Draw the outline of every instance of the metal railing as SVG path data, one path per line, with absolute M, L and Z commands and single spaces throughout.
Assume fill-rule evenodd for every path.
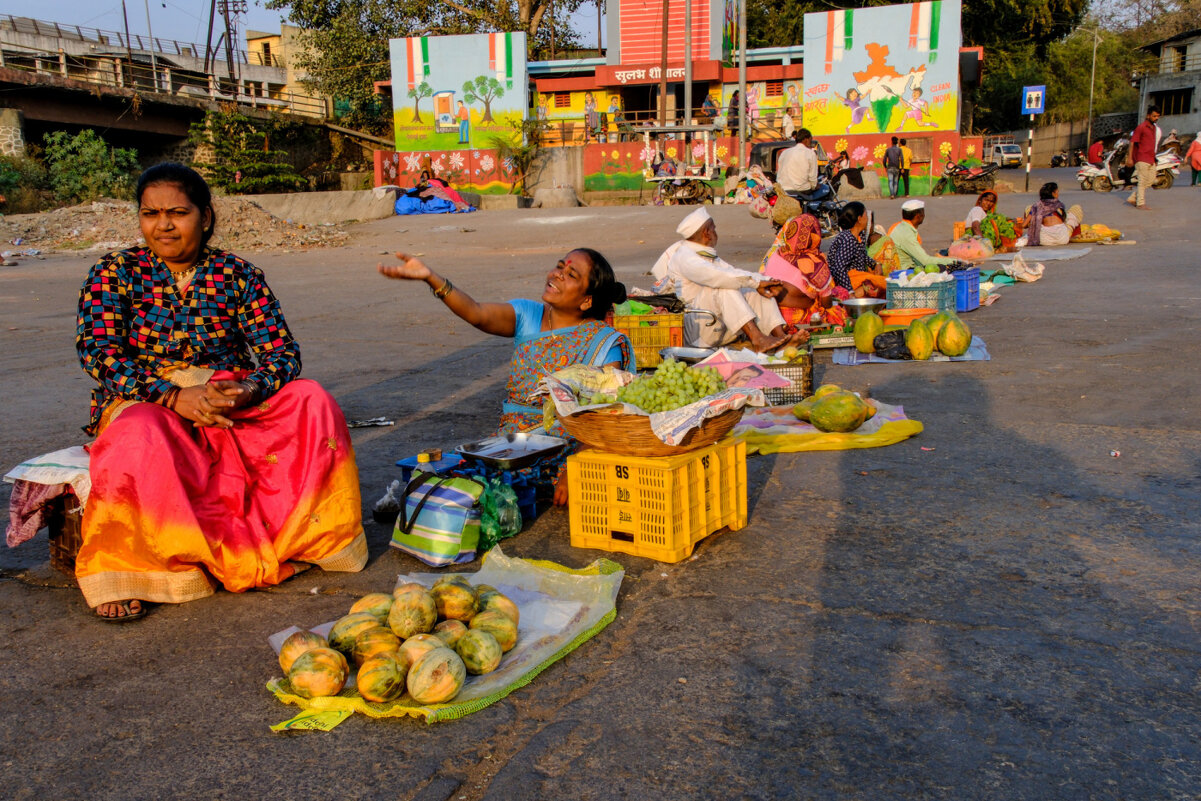
M 1185 56 L 1177 53 L 1165 57 L 1161 55 L 1160 59 L 1149 65 L 1145 70 L 1147 74 L 1170 74 L 1195 71 L 1201 70 L 1201 52 Z
M 204 59 L 204 47 L 193 43 L 185 43 L 175 40 L 131 34 L 127 36 L 121 32 L 46 21 L 0 13 L 0 31 L 9 31 L 37 36 L 51 37 L 124 48 L 152 51 L 166 55 L 189 56 Z M 249 64 L 246 50 L 234 48 L 235 61 Z M 219 55 L 225 54 L 223 46 Z M 214 48 L 211 54 L 218 55 Z
M 0 42 L 0 67 L 57 77 L 103 87 L 125 88 L 143 92 L 231 103 L 324 119 L 328 116 L 327 104 L 323 98 L 297 94 L 277 86 L 240 80 L 235 82 L 209 74 L 159 65 L 157 69 L 148 64 L 113 56 L 101 57 L 71 55 L 61 51 L 54 53 L 17 49 L 14 45 Z
M 563 117 L 559 116 L 547 117 L 542 134 L 542 141 L 545 146 L 576 145 L 602 141 L 606 143 L 636 141 L 641 139 L 644 128 L 660 125 L 658 110 L 631 110 L 622 112 L 622 116 L 616 119 L 607 112 L 602 113 L 600 126 L 590 130 L 585 116 Z M 750 123 L 749 139 L 756 140 L 784 139 L 782 114 L 766 114 Z M 737 135 L 737 129 L 730 130 L 726 128 L 727 119 L 723 110 L 712 121 L 717 135 Z M 685 121 L 681 112 L 677 112 L 668 125 L 684 125 Z M 701 125 L 710 124 L 694 110 L 692 123 Z M 538 115 L 538 109 L 530 111 L 532 119 Z

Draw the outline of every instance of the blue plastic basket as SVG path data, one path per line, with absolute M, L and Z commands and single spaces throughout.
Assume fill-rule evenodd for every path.
M 973 267 L 968 269 L 954 273 L 956 292 L 956 311 L 960 313 L 974 310 L 978 308 L 980 304 L 979 277 L 980 273 L 979 268 Z

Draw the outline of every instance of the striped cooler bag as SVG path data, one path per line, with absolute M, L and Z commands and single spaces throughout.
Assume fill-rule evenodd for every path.
M 436 567 L 474 561 L 480 534 L 482 483 L 470 478 L 441 476 L 418 470 L 406 486 L 400 512 L 395 525 L 391 545 L 414 556 L 426 564 Z

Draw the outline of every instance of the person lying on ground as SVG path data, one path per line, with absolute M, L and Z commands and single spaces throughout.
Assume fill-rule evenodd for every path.
M 217 583 L 233 593 L 277 584 L 292 576 L 303 562 L 334 571 L 359 571 L 367 563 L 367 546 L 362 527 L 359 479 L 347 426 L 339 406 L 316 382 L 300 379 L 300 351 L 260 270 L 234 255 L 209 245 L 217 221 L 208 185 L 193 169 L 168 162 L 147 169 L 138 180 L 135 194 L 144 245 L 110 253 L 93 265 L 80 292 L 76 343 L 81 365 L 96 380 L 87 432 L 97 437 L 90 450 L 91 493 L 84 514 L 75 575 L 86 600 L 104 620 L 123 622 L 144 616 L 148 602 L 181 603 L 211 595 Z
M 460 318 L 486 333 L 515 339 L 515 344 L 498 433 L 507 434 L 544 428 L 543 408 L 529 403 L 542 378 L 573 363 L 601 367 L 612 365 L 627 371 L 635 370 L 632 345 L 627 336 L 604 324 L 604 319 L 613 306 L 626 300 L 626 287 L 616 280 L 611 266 L 601 254 L 589 248 L 579 248 L 569 251 L 546 276 L 540 300 L 518 299 L 505 302 L 479 302 L 414 256 L 398 251 L 399 264 L 378 266 L 379 272 L 387 278 L 425 282 L 433 294 Z M 570 444 L 550 468 L 554 475 L 554 504 L 567 504 L 566 456 L 580 447 L 557 421 L 547 433 L 567 439 Z
M 715 223 L 703 206 L 686 216 L 676 229 L 682 239 L 668 247 L 652 267 L 652 274 L 656 279 L 655 292 L 673 292 L 690 307 L 711 312 L 715 318 L 714 324 L 705 324 L 693 315 L 685 316 L 685 339 L 694 347 L 720 347 L 734 342 L 744 335 L 754 351 L 767 352 L 806 341 L 807 336 L 789 335 L 777 301 L 786 291 L 782 283 L 759 274 L 738 269 L 719 258 L 715 249 L 718 239 Z

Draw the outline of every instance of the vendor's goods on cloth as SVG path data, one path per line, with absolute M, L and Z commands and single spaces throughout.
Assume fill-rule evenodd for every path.
M 836 348 L 832 354 L 832 363 L 841 366 L 850 366 L 874 363 L 893 364 L 906 363 L 907 360 L 889 359 L 883 358 L 875 353 L 868 354 L 860 353 L 853 347 Z M 977 336 L 972 336 L 971 343 L 966 352 L 961 355 L 952 357 L 936 352 L 931 354 L 926 361 L 933 362 L 958 361 L 986 361 L 992 359 L 983 340 Z
M 748 453 L 768 454 L 787 452 L 843 450 L 878 447 L 891 445 L 918 434 L 924 429 L 921 422 L 907 418 L 902 407 L 889 405 L 873 399 L 869 402 L 875 406 L 877 412 L 850 433 L 824 432 L 797 417 L 792 407 L 781 406 L 747 410 L 733 432 L 734 436 L 746 443 Z
M 273 679 L 266 686 L 279 700 L 308 710 L 358 712 L 374 717 L 420 717 L 428 723 L 456 719 L 486 707 L 532 681 L 541 672 L 589 639 L 616 618 L 615 602 L 625 570 L 605 558 L 577 571 L 555 563 L 506 557 L 498 547 L 489 552 L 480 571 L 473 574 L 413 574 L 401 577 L 393 594 L 375 593 L 358 600 L 348 615 L 307 632 L 295 627 L 271 635 L 269 642 L 288 668 L 286 678 Z M 394 652 L 389 631 L 399 643 Z

